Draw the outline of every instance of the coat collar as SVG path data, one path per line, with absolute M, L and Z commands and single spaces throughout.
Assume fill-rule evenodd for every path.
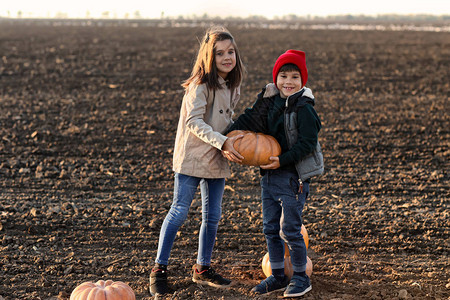
M 275 95 L 279 94 L 279 91 L 274 83 L 270 83 L 266 85 L 265 91 L 263 96 L 264 98 L 269 97 L 275 96 Z M 294 97 L 298 94 L 299 94 L 303 97 L 306 97 L 314 100 L 315 99 L 311 90 L 312 89 L 306 88 L 308 87 L 303 87 L 303 88 L 294 94 L 287 98 L 288 99 L 292 97 Z
M 226 84 L 228 82 L 224 79 L 219 75 L 218 76 L 218 82 L 222 85 Z

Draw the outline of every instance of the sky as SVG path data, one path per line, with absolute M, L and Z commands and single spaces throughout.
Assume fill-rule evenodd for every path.
M 289 0 L 277 1 L 247 0 L 222 0 L 218 1 L 208 0 L 111 0 L 107 1 L 101 0 L 0 0 L 0 17 L 17 17 L 20 10 L 22 17 L 35 17 L 44 18 L 65 15 L 71 18 L 83 18 L 87 17 L 94 18 L 102 17 L 113 18 L 134 18 L 138 10 L 140 17 L 149 18 L 188 16 L 200 16 L 207 14 L 213 17 L 218 16 L 223 18 L 231 16 L 238 17 L 246 17 L 252 15 L 264 16 L 269 19 L 286 15 L 293 14 L 300 16 L 319 16 L 353 14 L 375 15 L 382 14 L 430 14 L 437 15 L 450 14 L 450 0 L 379 0 L 375 1 L 355 0 Z

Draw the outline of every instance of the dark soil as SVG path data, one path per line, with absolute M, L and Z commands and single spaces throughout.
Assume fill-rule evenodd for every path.
M 188 28 L 116 26 L 76 26 L 10 23 L 3 20 L 0 29 L 0 299 L 68 299 L 72 290 L 82 282 L 109 279 L 124 281 L 132 287 L 138 299 L 149 299 L 148 276 L 155 257 L 160 226 L 171 204 L 173 181 L 172 152 L 183 91 L 179 84 L 188 77 L 204 26 Z M 326 172 L 312 183 L 312 193 L 304 212 L 304 222 L 310 238 L 309 257 L 313 260 L 312 290 L 303 299 L 449 299 L 450 216 L 449 207 L 450 112 L 449 108 L 450 32 L 258 29 L 228 25 L 238 43 L 248 73 L 242 88 L 242 97 L 237 114 L 252 103 L 260 89 L 271 80 L 271 69 L 277 56 L 289 48 L 306 50 L 309 75 L 308 85 L 317 98 L 316 109 L 324 124 L 320 136 L 326 162 Z M 228 290 L 199 287 L 191 281 L 191 268 L 196 258 L 197 238 L 201 216 L 199 196 L 194 200 L 188 219 L 180 231 L 173 250 L 169 270 L 173 292 L 166 299 L 253 299 L 250 289 L 263 278 L 261 262 L 266 250 L 262 227 L 258 168 L 233 165 L 233 176 L 226 181 L 222 219 L 213 256 L 213 265 L 236 283 Z

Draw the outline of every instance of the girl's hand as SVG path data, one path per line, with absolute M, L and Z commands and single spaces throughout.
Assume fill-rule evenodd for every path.
M 241 163 L 244 158 L 241 154 L 235 150 L 234 146 L 233 146 L 236 140 L 243 137 L 243 135 L 237 135 L 226 140 L 222 147 L 222 155 L 227 159 L 232 162 Z
M 280 167 L 279 158 L 280 157 L 276 157 L 272 156 L 268 159 L 270 159 L 271 163 L 264 165 L 259 166 L 263 169 L 276 169 Z

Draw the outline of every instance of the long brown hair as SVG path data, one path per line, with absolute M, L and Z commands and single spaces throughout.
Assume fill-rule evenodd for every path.
M 238 48 L 234 39 L 230 32 L 225 28 L 221 26 L 213 26 L 207 30 L 201 42 L 195 63 L 190 77 L 181 84 L 186 90 L 192 82 L 199 84 L 207 83 L 208 88 L 216 90 L 222 88 L 218 80 L 218 75 L 215 58 L 216 50 L 216 42 L 219 41 L 230 40 L 235 50 L 236 58 L 236 66 L 228 73 L 227 80 L 227 86 L 231 89 L 238 87 L 241 83 L 245 71 L 244 66 L 241 60 Z

